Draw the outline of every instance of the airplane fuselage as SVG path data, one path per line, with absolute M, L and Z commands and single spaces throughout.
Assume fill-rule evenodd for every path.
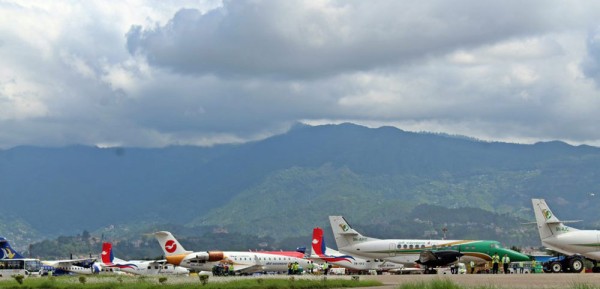
M 234 270 L 238 272 L 246 273 L 263 272 L 279 272 L 288 271 L 288 263 L 298 262 L 303 268 L 307 268 L 309 260 L 285 255 L 283 254 L 272 254 L 256 252 L 248 252 L 224 251 L 224 260 L 220 261 L 199 261 L 189 258 L 184 258 L 179 265 L 183 267 L 201 271 L 210 271 L 219 264 L 233 264 Z
M 170 264 L 164 264 L 154 261 L 137 261 L 123 261 L 113 265 L 105 265 L 106 268 L 114 268 L 119 271 L 136 275 L 185 275 L 189 274 L 189 270 L 181 267 L 174 266 Z
M 340 252 L 377 259 L 382 259 L 407 265 L 416 263 L 414 262 L 419 259 L 419 254 L 424 250 L 436 251 L 451 250 L 458 251 L 465 255 L 460 259 L 464 261 L 486 262 L 490 261 L 493 254 L 497 253 L 501 256 L 507 254 L 511 259 L 511 261 L 529 261 L 527 256 L 511 250 L 503 248 L 498 242 L 494 241 L 454 240 L 420 240 L 414 239 L 410 240 L 402 239 L 388 239 L 386 240 L 374 240 L 366 241 L 341 248 L 338 248 Z
M 580 254 L 588 258 L 595 260 L 600 260 L 600 231 L 596 230 L 578 230 L 575 231 L 563 233 L 559 235 L 546 238 L 542 240 L 542 244 L 550 249 L 567 255 L 576 254 Z

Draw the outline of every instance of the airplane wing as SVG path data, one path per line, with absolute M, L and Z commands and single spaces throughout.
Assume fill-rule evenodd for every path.
M 75 265 L 85 267 L 83 266 L 88 266 L 95 262 L 98 258 L 84 258 L 82 259 L 72 259 L 58 260 L 40 261 L 45 265 L 55 267 L 63 267 Z
M 445 250 L 439 251 L 423 250 L 420 254 L 419 259 L 415 262 L 429 267 L 444 266 L 455 262 L 459 260 L 459 258 L 463 256 L 461 252 L 453 250 Z

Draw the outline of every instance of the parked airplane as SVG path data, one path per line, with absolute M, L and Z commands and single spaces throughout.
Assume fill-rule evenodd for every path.
M 163 231 L 154 233 L 166 256 L 167 261 L 171 264 L 200 271 L 212 271 L 213 267 L 221 263 L 228 264 L 232 264 L 235 272 L 241 274 L 249 274 L 257 272 L 280 272 L 287 271 L 289 263 L 298 262 L 303 268 L 307 268 L 309 260 L 292 256 L 279 252 L 275 253 L 253 252 L 226 251 L 222 252 L 196 252 L 186 251 L 170 232 Z
M 404 267 L 402 264 L 398 264 L 393 262 L 375 259 L 366 259 L 356 256 L 341 253 L 326 246 L 325 240 L 323 237 L 323 230 L 317 227 L 313 229 L 312 248 L 310 257 L 311 259 L 325 261 L 331 264 L 340 266 L 351 270 L 360 271 L 366 271 L 375 270 L 378 272 L 394 270 L 400 269 Z
M 507 254 L 512 262 L 529 261 L 529 257 L 513 250 L 503 248 L 499 242 L 495 241 L 471 240 L 429 240 L 407 239 L 379 239 L 363 236 L 351 227 L 342 216 L 329 216 L 331 225 L 339 251 L 345 254 L 357 255 L 362 257 L 382 259 L 406 265 L 420 264 L 428 269 L 440 266 L 444 266 L 456 263 L 459 259 L 466 262 L 472 261 L 479 263 L 491 261 L 491 257 L 495 252 L 500 256 Z
M 41 261 L 37 259 L 25 258 L 11 247 L 7 239 L 0 236 L 0 270 L 6 270 L 10 269 L 16 272 L 11 274 L 17 274 L 16 270 L 23 271 L 23 273 L 19 272 L 18 274 L 40 273 L 43 271 L 43 267 L 48 267 L 47 269 L 52 270 L 58 273 L 64 272 L 66 273 L 70 272 L 80 274 L 93 274 L 99 272 L 100 267 L 95 264 L 95 258 L 74 259 L 62 260 L 43 260 Z
M 41 263 L 46 266 L 50 267 L 49 269 L 53 271 L 57 275 L 70 273 L 81 274 L 87 275 L 100 273 L 102 269 L 100 265 L 95 262 L 97 258 L 85 258 L 81 259 L 76 259 L 54 260 L 42 260 Z
M 166 260 L 140 261 L 135 260 L 127 261 L 114 257 L 112 249 L 112 244 L 104 241 L 102 249 L 101 256 L 103 271 L 114 269 L 127 273 L 138 275 L 185 275 L 189 274 L 189 270 L 185 268 L 167 264 Z
M 598 259 L 600 261 L 600 249 L 599 245 L 600 235 L 600 231 L 596 230 L 580 230 L 564 225 L 566 223 L 571 223 L 575 221 L 561 221 L 555 216 L 547 205 L 544 199 L 532 199 L 533 208 L 542 245 L 551 250 L 567 255 L 566 257 L 559 260 L 555 260 L 544 265 L 544 271 L 557 273 L 560 272 L 573 272 L 578 273 L 582 271 L 584 267 L 584 258 L 590 259 L 594 265 L 593 272 L 600 272 L 600 268 L 596 267 Z

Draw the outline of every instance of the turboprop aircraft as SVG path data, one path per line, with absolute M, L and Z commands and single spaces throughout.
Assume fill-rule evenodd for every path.
M 185 268 L 167 264 L 166 260 L 139 261 L 137 260 L 127 261 L 114 257 L 112 249 L 112 244 L 104 241 L 102 249 L 101 256 L 103 271 L 107 269 L 118 268 L 119 271 L 137 275 L 189 275 L 189 270 Z
M 288 271 L 288 263 L 298 262 L 303 268 L 307 268 L 309 260 L 292 256 L 298 253 L 274 252 L 241 252 L 237 251 L 201 252 L 196 252 L 186 251 L 170 232 L 162 231 L 154 234 L 164 252 L 168 263 L 200 271 L 212 271 L 213 267 L 220 263 L 233 265 L 234 271 L 240 274 L 248 274 L 258 272 L 279 272 Z M 207 256 L 198 259 L 196 256 Z
M 11 274 L 19 274 L 42 273 L 44 265 L 55 272 L 61 273 L 59 272 L 82 274 L 90 274 L 99 273 L 100 267 L 95 264 L 95 258 L 72 259 L 62 260 L 43 260 L 41 261 L 37 259 L 25 258 L 18 252 L 11 247 L 9 242 L 4 237 L 0 237 L 0 271 L 10 269 L 15 272 Z
M 532 199 L 533 208 L 542 245 L 551 250 L 567 255 L 566 258 L 552 261 L 548 264 L 544 264 L 544 271 L 557 273 L 560 272 L 573 272 L 578 273 L 582 271 L 584 267 L 583 258 L 590 259 L 594 265 L 593 272 L 600 272 L 600 268 L 596 267 L 598 259 L 600 261 L 600 249 L 599 245 L 600 235 L 600 231 L 596 230 L 580 230 L 564 225 L 566 223 L 571 223 L 577 221 L 561 221 L 555 216 L 547 205 L 544 199 Z
M 329 218 L 337 246 L 339 251 L 345 254 L 357 255 L 366 258 L 373 258 L 382 259 L 406 265 L 420 264 L 427 269 L 449 265 L 460 261 L 482 263 L 490 261 L 495 252 L 500 256 L 507 254 L 511 262 L 530 261 L 529 257 L 513 250 L 503 248 L 499 242 L 495 241 L 473 240 L 430 240 L 408 239 L 378 239 L 364 236 L 352 228 L 342 216 L 330 216 Z
M 311 252 L 310 259 L 325 261 L 331 264 L 340 266 L 351 270 L 360 271 L 366 271 L 375 270 L 379 272 L 402 269 L 405 266 L 393 262 L 374 259 L 366 259 L 356 256 L 341 253 L 326 246 L 323 236 L 323 230 L 317 227 L 313 229 L 312 247 Z

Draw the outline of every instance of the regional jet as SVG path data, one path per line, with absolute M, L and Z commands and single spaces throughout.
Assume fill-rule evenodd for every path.
M 249 274 L 257 272 L 283 272 L 288 270 L 288 264 L 296 262 L 305 269 L 309 263 L 309 260 L 295 256 L 298 253 L 288 252 L 254 252 L 224 251 L 194 252 L 185 250 L 183 247 L 171 233 L 166 231 L 155 232 L 155 236 L 165 254 L 167 262 L 174 265 L 201 271 L 212 271 L 213 267 L 219 264 L 224 264 L 233 265 L 234 271 L 239 274 Z

